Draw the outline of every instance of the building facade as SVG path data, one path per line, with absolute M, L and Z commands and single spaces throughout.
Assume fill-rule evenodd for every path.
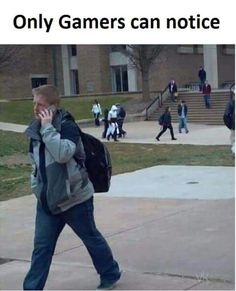
M 31 97 L 31 89 L 40 85 L 49 83 L 58 86 L 61 94 L 66 96 L 109 93 L 114 92 L 134 92 L 142 90 L 141 81 L 141 74 L 138 69 L 134 66 L 124 51 L 128 49 L 126 45 L 23 45 L 17 46 L 19 50 L 10 56 L 10 60 L 6 65 L 0 66 L 0 99 L 7 99 Z M 220 88 L 234 82 L 235 78 L 235 45 L 169 45 L 164 47 L 161 53 L 152 65 L 150 72 L 150 90 L 154 91 L 163 90 L 166 86 L 170 79 L 174 79 L 179 87 L 183 87 L 191 83 L 198 82 L 198 71 L 200 66 L 204 67 L 207 73 L 207 79 L 213 88 Z M 1 52 L 10 47 L 1 45 L 0 48 L 0 62 L 1 60 Z

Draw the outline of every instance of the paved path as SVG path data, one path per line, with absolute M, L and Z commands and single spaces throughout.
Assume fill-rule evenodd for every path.
M 157 166 L 129 173 L 113 176 L 110 193 L 95 195 L 95 214 L 98 227 L 106 237 L 124 273 L 116 289 L 129 290 L 234 290 L 235 273 L 234 264 L 234 223 L 235 219 L 234 210 L 234 167 Z M 34 227 L 35 199 L 33 195 L 0 202 L 0 264 L 0 290 L 21 289 L 23 279 L 30 263 Z M 46 289 L 55 290 L 61 289 L 83 290 L 94 289 L 98 283 L 98 277 L 95 272 L 90 259 L 81 241 L 66 227 L 59 239 Z M 175 134 L 179 140 L 172 142 L 168 133 L 161 139 L 163 143 L 213 144 L 229 144 L 229 132 L 225 127 L 215 126 L 204 126 L 189 124 L 190 134 Z M 128 135 L 122 142 L 134 142 L 157 143 L 154 139 L 157 129 L 156 124 L 152 122 L 126 123 Z M 99 137 L 103 128 L 90 127 L 83 130 Z M 23 131 L 23 127 L 5 125 L 5 130 L 9 129 Z M 0 129 L 4 126 L 0 122 Z
M 217 126 L 194 124 L 189 124 L 189 133 L 187 134 L 184 133 L 180 134 L 178 132 L 178 124 L 173 124 L 175 135 L 177 137 L 177 141 L 171 141 L 170 137 L 169 130 L 161 137 L 161 141 L 157 143 L 184 144 L 207 145 L 224 145 L 229 144 L 229 137 L 230 133 L 228 129 L 224 126 Z M 141 121 L 139 122 L 135 122 L 125 123 L 124 127 L 128 133 L 126 138 L 121 140 L 122 142 L 133 143 L 156 143 L 155 137 L 159 131 L 160 127 L 157 122 L 149 121 Z M 26 129 L 26 125 L 22 125 L 7 123 L 0 122 L 0 129 L 5 130 L 18 132 L 22 132 Z M 103 129 L 103 125 L 99 127 L 87 127 L 83 130 L 99 138 L 101 137 Z

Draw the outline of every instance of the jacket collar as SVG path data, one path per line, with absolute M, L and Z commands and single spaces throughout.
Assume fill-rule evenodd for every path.
M 25 131 L 26 135 L 30 138 L 34 139 L 35 140 L 42 141 L 42 138 L 40 132 L 41 124 L 40 126 L 40 121 L 35 119 L 29 126 Z M 68 116 L 69 116 L 69 114 L 63 110 L 57 110 L 57 111 L 53 119 L 52 124 L 59 133 L 61 130 L 61 126 L 62 120 Z

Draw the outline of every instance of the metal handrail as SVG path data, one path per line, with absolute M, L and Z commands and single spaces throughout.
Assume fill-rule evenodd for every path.
M 158 101 L 158 106 L 159 108 L 162 107 L 163 103 L 162 102 L 162 98 L 163 94 L 167 91 L 168 87 L 168 84 L 163 91 L 159 91 L 159 95 L 145 108 L 145 112 L 146 118 L 145 120 L 148 120 L 148 112 L 149 110 L 156 101 Z

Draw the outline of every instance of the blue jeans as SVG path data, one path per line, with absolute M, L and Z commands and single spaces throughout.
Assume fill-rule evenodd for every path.
M 57 240 L 66 223 L 68 224 L 79 237 L 82 240 L 90 255 L 97 272 L 100 276 L 101 280 L 113 281 L 120 277 L 120 273 L 118 263 L 113 258 L 112 252 L 105 239 L 97 229 L 95 224 L 93 212 L 93 197 L 85 202 L 77 205 L 66 211 L 57 215 L 50 215 L 46 214 L 39 203 L 37 205 L 37 209 L 35 227 L 34 250 L 33 250 L 30 270 L 27 274 L 23 284 L 24 290 L 41 290 L 43 289 L 47 279 Z
M 204 95 L 204 97 L 205 107 L 209 109 L 210 107 L 211 109 L 210 95 Z
M 179 133 L 181 133 L 182 128 L 184 128 L 186 133 L 188 132 L 187 123 L 187 118 L 185 117 L 180 117 L 179 115 Z

